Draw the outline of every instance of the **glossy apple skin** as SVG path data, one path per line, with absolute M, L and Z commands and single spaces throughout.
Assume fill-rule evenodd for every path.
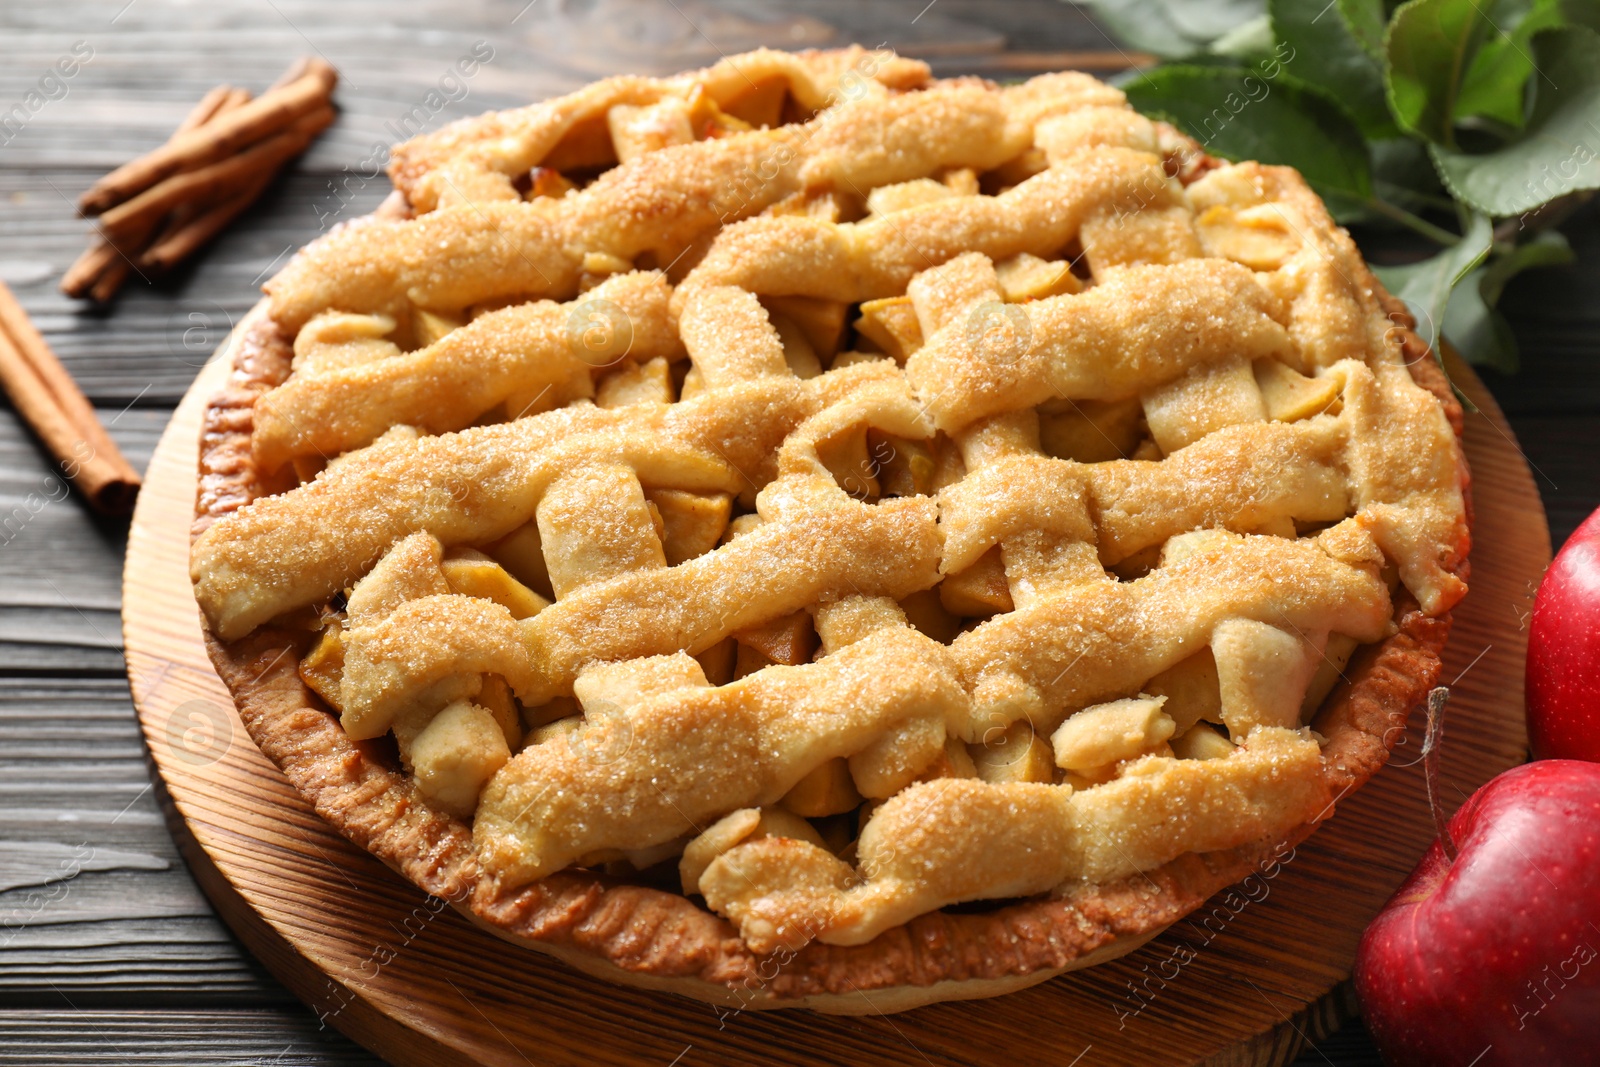
M 1529 737 L 1534 757 L 1600 761 L 1600 510 L 1596 511 L 1575 531 L 1553 561 L 1538 589 L 1531 620 L 1525 682 Z
M 1397 1067 L 1497 1067 L 1503 1065 L 1542 1067 L 1600 1063 L 1600 763 L 1551 759 L 1522 765 L 1498 776 L 1476 792 L 1449 822 L 1460 855 L 1449 864 L 1438 840 L 1364 934 L 1358 949 L 1354 982 L 1366 1022 L 1386 1062 Z

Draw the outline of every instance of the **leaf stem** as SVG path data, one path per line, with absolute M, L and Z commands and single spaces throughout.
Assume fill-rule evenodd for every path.
M 1460 240 L 1459 235 L 1432 223 L 1402 208 L 1375 197 L 1370 197 L 1364 203 L 1365 207 L 1420 234 L 1441 245 L 1448 246 L 1453 245 Z

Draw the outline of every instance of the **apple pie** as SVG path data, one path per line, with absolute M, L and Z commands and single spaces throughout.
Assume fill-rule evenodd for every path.
M 1452 605 L 1464 594 L 1469 534 L 1459 406 L 1409 322 L 1296 171 L 1213 159 L 1088 75 L 1058 72 L 1013 85 L 932 77 L 921 62 L 857 48 L 795 55 L 761 50 L 673 78 L 613 77 L 564 98 L 466 121 L 398 147 L 386 207 L 321 237 L 281 270 L 235 345 L 232 379 L 207 411 L 191 572 L 212 655 L 253 739 L 330 823 L 412 881 L 506 938 L 611 979 L 746 1007 L 854 1012 L 1000 994 L 1131 950 L 1321 822 L 1383 763 L 1396 730 L 1436 678 Z

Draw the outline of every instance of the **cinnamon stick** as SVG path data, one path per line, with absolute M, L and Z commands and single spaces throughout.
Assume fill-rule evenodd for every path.
M 140 243 L 141 251 L 136 251 L 131 258 L 137 259 L 137 270 L 152 270 L 152 265 L 147 259 L 152 248 L 167 241 L 175 234 L 190 224 L 200 215 L 210 210 L 202 205 L 188 205 L 183 209 L 173 212 L 148 239 Z M 249 102 L 252 97 L 250 91 L 240 88 L 230 90 L 212 118 L 237 108 Z M 165 264 L 164 269 L 175 266 L 174 262 Z M 183 132 L 182 126 L 177 132 Z
M 337 83 L 337 73 L 327 62 L 317 57 L 302 55 L 295 60 L 276 81 L 269 86 L 268 91 L 276 90 L 291 84 L 307 74 L 312 74 L 323 80 L 327 92 L 331 94 Z
M 174 131 L 174 135 L 186 133 L 216 119 L 222 115 L 240 108 L 252 100 L 252 95 L 249 90 L 242 88 L 221 86 L 229 90 L 211 115 L 199 121 L 191 124 L 189 120 L 192 115 Z
M 132 262 L 120 253 L 117 258 L 108 265 L 87 291 L 89 298 L 97 304 L 109 303 L 133 270 Z
M 210 89 L 185 117 L 174 131 L 173 136 L 187 132 L 202 125 L 224 108 L 235 92 L 240 92 L 244 90 L 234 90 L 230 85 L 222 84 Z
M 131 509 L 141 483 L 140 475 L 129 464 L 101 424 L 89 402 L 46 343 L 8 287 L 0 281 L 0 381 L 16 409 L 50 451 L 64 475 L 80 489 L 95 509 L 108 514 L 123 514 Z
M 171 269 L 203 246 L 253 203 L 275 176 L 274 172 L 269 171 L 248 184 L 241 193 L 202 212 L 181 225 L 171 226 L 146 250 L 139 260 L 139 266 L 143 269 L 162 271 Z
M 240 153 L 188 172 L 166 178 L 100 216 L 101 230 L 114 241 L 119 236 L 137 232 L 138 228 L 161 217 L 182 203 L 213 200 L 240 188 L 262 172 L 273 170 L 306 147 L 313 137 L 333 121 L 334 113 L 330 106 L 324 105 L 299 117 L 286 128 Z M 228 121 L 231 115 L 218 120 L 219 125 Z M 202 126 L 195 134 L 207 132 Z M 249 105 L 235 113 L 243 113 Z
M 206 94 L 162 147 L 103 178 L 84 198 L 85 211 L 100 211 L 98 234 L 62 279 L 61 288 L 69 295 L 107 301 L 132 271 L 169 270 L 197 250 L 249 206 L 288 159 L 302 152 L 334 117 L 330 96 L 338 75 L 328 63 L 315 57 L 301 57 L 257 100 L 244 90 L 220 85 Z
M 72 297 L 81 297 L 88 293 L 97 280 L 118 256 L 117 250 L 105 237 L 97 236 L 69 268 L 60 282 L 61 292 Z
M 176 136 L 153 152 L 129 162 L 102 178 L 80 199 L 80 209 L 87 215 L 99 215 L 136 196 L 179 171 L 215 162 L 280 131 L 310 113 L 327 106 L 327 98 L 337 75 L 324 61 L 307 60 L 305 73 L 291 83 L 272 90 L 215 121 Z
M 101 233 L 97 239 L 111 249 L 114 257 L 104 268 L 99 276 L 87 290 L 87 295 L 96 303 L 107 303 L 113 298 L 131 272 L 148 269 L 144 259 L 151 245 L 189 220 L 194 213 L 192 206 L 185 205 L 163 221 L 158 217 L 152 218 L 114 242 L 109 234 Z
M 105 233 L 99 233 L 63 276 L 60 286 L 62 293 L 77 298 L 87 296 L 99 303 L 108 302 L 131 271 L 132 263 L 150 241 L 155 228 L 153 223 L 142 231 L 131 231 L 114 243 Z M 203 125 L 218 115 L 241 106 L 250 100 L 250 92 L 225 85 L 215 86 L 194 106 L 174 132 L 174 137 Z

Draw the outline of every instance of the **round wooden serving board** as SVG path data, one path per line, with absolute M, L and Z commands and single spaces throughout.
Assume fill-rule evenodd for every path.
M 1391 764 L 1276 868 L 1225 894 L 1129 956 L 1000 998 L 934 1005 L 895 1015 L 826 1016 L 808 1012 L 743 1012 L 603 983 L 533 951 L 501 941 L 401 879 L 327 826 L 251 743 L 204 651 L 187 569 L 201 413 L 232 365 L 231 337 L 191 387 L 155 451 L 130 532 L 122 596 L 127 663 L 138 716 L 164 790 L 173 831 L 198 880 L 226 921 L 268 968 L 329 1024 L 396 1064 L 629 1064 L 872 1064 L 1271 1065 L 1283 1064 L 1354 1012 L 1347 979 L 1360 933 L 1433 837 L 1418 757 L 1420 716 L 1399 740 Z M 1446 801 L 1452 808 L 1494 774 L 1525 759 L 1522 682 L 1527 616 L 1550 550 L 1545 516 L 1531 474 L 1491 396 L 1465 366 L 1453 365 L 1454 378 L 1481 410 L 1467 415 L 1466 436 L 1476 513 L 1470 595 L 1457 611 L 1443 679 L 1455 682 L 1443 758 Z

